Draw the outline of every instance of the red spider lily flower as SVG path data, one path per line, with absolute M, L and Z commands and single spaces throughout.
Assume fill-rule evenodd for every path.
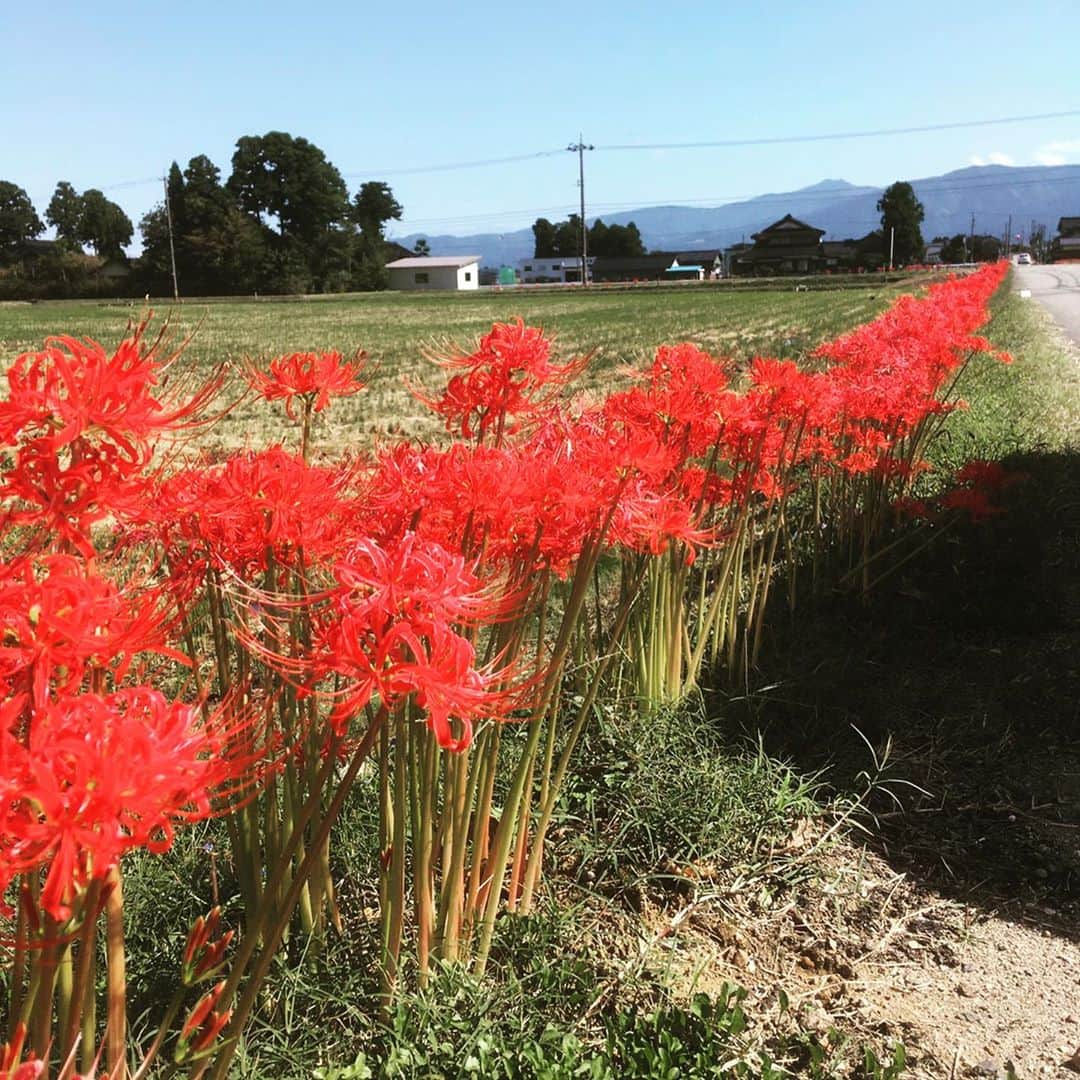
M 210 816 L 214 793 L 228 788 L 247 767 L 248 760 L 225 752 L 229 734 L 203 722 L 199 707 L 169 703 L 159 691 L 140 686 L 105 696 L 90 693 L 62 698 L 35 711 L 33 724 L 23 739 L 18 730 L 26 704 L 15 697 L 0 705 L 0 875 L 46 867 L 40 906 L 60 921 L 69 917 L 73 900 L 91 879 L 102 879 L 126 851 L 140 847 L 157 854 L 170 848 L 175 826 Z
M 191 661 L 165 644 L 169 611 L 159 588 L 132 583 L 122 591 L 116 585 L 90 571 L 78 558 L 65 555 L 42 555 L 0 564 L 0 678 L 11 690 L 26 689 L 33 708 L 44 708 L 50 693 L 77 692 L 89 671 L 111 669 L 115 682 L 123 679 L 135 654 L 146 651 L 158 652 L 186 665 Z
M 314 412 L 321 412 L 330 404 L 331 398 L 351 396 L 366 389 L 366 384 L 360 379 L 369 358 L 364 351 L 358 350 L 351 361 L 344 360 L 340 352 L 300 352 L 281 356 L 270 362 L 268 373 L 249 365 L 248 378 L 250 385 L 267 401 L 284 400 L 287 414 L 291 420 L 297 420 L 293 410 L 294 399 L 299 398 L 307 408 L 313 408 Z
M 354 490 L 361 467 L 355 461 L 333 466 L 311 465 L 277 445 L 263 451 L 234 453 L 224 463 L 191 465 L 154 482 L 138 520 L 138 528 L 158 537 L 163 544 L 180 595 L 190 595 L 198 586 L 209 564 L 225 564 L 245 578 L 265 570 L 271 558 L 283 568 L 296 567 L 301 550 L 308 565 L 338 558 L 358 529 L 356 523 L 364 508 Z
M 687 499 L 674 492 L 654 492 L 640 484 L 621 498 L 612 525 L 612 540 L 632 550 L 643 551 L 655 556 L 662 554 L 675 542 L 682 545 L 687 563 L 694 562 L 697 548 L 714 542 L 714 534 L 709 530 L 698 527 L 694 508 Z
M 155 440 L 164 433 L 192 426 L 222 385 L 224 374 L 220 371 L 183 401 L 181 390 L 164 391 L 162 373 L 177 357 L 163 362 L 156 357 L 162 339 L 148 346 L 144 343 L 145 321 L 110 356 L 99 343 L 66 337 L 50 338 L 44 352 L 20 355 L 7 373 L 8 397 L 0 405 L 0 445 L 13 449 L 13 461 L 0 480 L 0 498 L 13 503 L 5 509 L 9 521 L 36 524 L 91 556 L 92 550 L 87 534 L 95 522 L 124 511 L 132 501 L 136 479 L 149 462 Z
M 512 323 L 493 324 L 491 331 L 480 339 L 477 349 L 467 354 L 459 353 L 434 359 L 444 368 L 463 372 L 452 377 L 442 395 L 432 398 L 414 391 L 418 398 L 444 419 L 448 431 L 460 433 L 463 438 L 482 442 L 490 431 L 497 446 L 504 436 L 519 431 L 522 422 L 543 412 L 563 390 L 567 383 L 584 369 L 590 357 L 585 356 L 561 365 L 550 363 L 551 343 L 540 328 L 528 326 L 519 318 Z
M 411 696 L 427 714 L 428 723 L 442 747 L 456 752 L 470 745 L 473 720 L 497 717 L 506 704 L 494 690 L 495 674 L 477 668 L 473 644 L 455 628 L 498 617 L 501 603 L 490 589 L 485 590 L 462 558 L 408 531 L 397 545 L 386 552 L 370 541 L 361 541 L 334 569 L 340 587 L 331 595 L 328 607 L 317 615 L 319 623 L 314 648 L 317 672 L 344 675 L 348 682 L 333 718 L 339 727 L 374 697 L 390 709 Z M 462 734 L 454 736 L 451 719 L 458 721 Z
M 40 432 L 49 436 L 54 449 L 69 445 L 80 437 L 97 433 L 120 448 L 130 460 L 140 458 L 153 436 L 198 422 L 199 415 L 221 387 L 225 375 L 219 372 L 181 403 L 174 393 L 158 392 L 164 370 L 180 356 L 178 352 L 164 362 L 156 357 L 163 338 L 149 345 L 143 341 L 149 318 L 137 326 L 110 356 L 98 342 L 61 336 L 48 339 L 44 352 L 22 354 L 7 372 L 9 396 L 0 406 L 0 442 L 10 446 L 26 437 L 29 432 Z
M 187 1061 L 195 1060 L 209 1052 L 213 1044 L 232 1016 L 232 1009 L 218 1012 L 216 1007 L 223 993 L 226 983 L 222 980 L 203 995 L 192 1009 L 181 1030 L 174 1057 L 177 1064 L 182 1064 Z

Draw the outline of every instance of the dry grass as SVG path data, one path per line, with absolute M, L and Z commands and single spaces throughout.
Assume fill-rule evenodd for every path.
M 472 294 L 417 295 L 390 293 L 292 299 L 209 301 L 154 305 L 157 316 L 168 319 L 176 338 L 193 335 L 186 357 L 201 367 L 310 349 L 366 350 L 376 366 L 369 393 L 338 403 L 316 430 L 317 446 L 326 450 L 367 446 L 378 433 L 398 433 L 431 438 L 440 433 L 437 424 L 411 396 L 405 383 L 438 385 L 441 375 L 423 355 L 433 347 L 453 341 L 468 345 L 495 322 L 519 316 L 548 330 L 562 355 L 594 352 L 594 359 L 579 385 L 585 391 L 611 388 L 620 368 L 645 362 L 659 344 L 688 340 L 714 352 L 742 359 L 756 354 L 798 356 L 834 334 L 876 315 L 903 290 L 898 284 L 856 290 L 807 292 L 696 287 L 615 291 L 484 291 Z M 0 355 L 7 363 L 22 351 L 38 348 L 48 335 L 60 333 L 91 337 L 110 345 L 145 311 L 141 303 L 72 301 L 0 305 Z M 281 415 L 255 402 L 245 402 L 214 431 L 213 442 L 222 446 L 255 445 L 282 438 Z

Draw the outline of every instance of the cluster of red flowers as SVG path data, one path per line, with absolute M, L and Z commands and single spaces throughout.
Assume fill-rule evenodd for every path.
M 156 688 L 132 683 L 132 658 L 148 652 L 186 663 L 176 640 L 182 625 L 191 642 L 192 613 L 209 610 L 215 639 L 234 633 L 237 653 L 283 666 L 298 698 L 326 689 L 332 708 L 302 710 L 340 735 L 369 704 L 389 711 L 412 702 L 445 750 L 464 750 L 478 721 L 505 718 L 519 701 L 497 648 L 488 664 L 477 657 L 482 630 L 547 597 L 547 575 L 570 578 L 584 556 L 606 548 L 639 557 L 721 547 L 753 513 L 768 514 L 802 484 L 831 485 L 838 504 L 853 506 L 876 486 L 891 499 L 905 495 L 922 468 L 923 436 L 934 419 L 957 407 L 950 390 L 968 355 L 992 350 L 978 332 L 1005 265 L 933 285 L 922 298 L 904 297 L 880 318 L 817 349 L 809 366 L 757 357 L 744 372 L 688 343 L 662 348 L 629 387 L 597 403 L 574 405 L 563 394 L 587 358 L 553 364 L 549 340 L 521 321 L 495 325 L 474 351 L 440 361 L 452 374 L 442 394 L 421 396 L 457 438 L 442 448 L 401 443 L 334 464 L 306 461 L 310 414 L 362 389 L 363 354 L 294 353 L 248 375 L 262 398 L 303 405 L 304 438 L 299 456 L 279 445 L 150 473 L 158 437 L 199 422 L 222 381 L 218 376 L 184 397 L 163 394 L 160 342 L 146 345 L 144 323 L 111 355 L 94 342 L 59 337 L 11 366 L 0 418 L 6 559 L 0 569 L 0 895 L 17 873 L 42 872 L 41 910 L 62 922 L 87 884 L 101 879 L 130 848 L 165 849 L 176 825 L 207 815 L 254 764 L 252 754 L 236 755 L 234 733 L 206 720 L 202 703 L 170 703 Z M 986 492 L 1002 479 L 982 463 L 965 471 L 945 505 L 983 515 L 994 510 Z M 214 990 L 200 1002 L 184 1029 L 185 1052 L 198 1053 L 213 1042 L 225 1021 Z M 152 553 L 139 574 L 121 561 L 136 549 Z M 217 693 L 228 695 L 231 673 L 219 669 Z
M 210 796 L 226 778 L 228 760 L 197 707 L 171 703 L 149 685 L 127 685 L 134 657 L 151 651 L 188 663 L 167 641 L 174 622 L 168 589 L 124 564 L 124 587 L 117 586 L 93 529 L 108 516 L 117 520 L 144 507 L 144 479 L 159 436 L 197 422 L 222 381 L 216 376 L 183 400 L 161 394 L 160 341 L 146 345 L 144 322 L 110 355 L 96 342 L 57 337 L 42 353 L 22 355 L 8 371 L 8 398 L 0 404 L 0 440 L 9 461 L 0 478 L 8 558 L 0 564 L 0 780 L 0 896 L 14 875 L 41 868 L 45 873 L 39 908 L 61 922 L 71 914 L 73 900 L 91 880 L 104 878 L 124 852 L 136 846 L 160 851 L 169 846 L 175 824 L 210 813 Z

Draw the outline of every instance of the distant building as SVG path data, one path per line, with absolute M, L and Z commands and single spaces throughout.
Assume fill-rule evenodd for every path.
M 924 257 L 924 261 L 926 265 L 938 265 L 942 263 L 941 253 L 945 244 L 941 241 L 932 241 L 926 245 Z
M 702 280 L 712 280 L 724 276 L 724 260 L 723 253 L 716 249 L 682 251 L 673 253 L 673 265 L 669 270 L 683 270 L 692 266 L 698 266 L 703 270 Z
M 599 255 L 591 265 L 591 280 L 598 282 L 620 282 L 678 280 L 702 281 L 723 275 L 723 254 L 716 250 L 702 250 L 681 252 L 653 252 L 638 256 L 607 257 Z
M 825 231 L 787 215 L 752 236 L 754 243 L 751 249 L 741 257 L 740 264 L 747 273 L 763 276 L 812 273 L 825 268 L 825 258 L 820 244 Z
M 753 245 L 744 241 L 730 245 L 723 253 L 723 267 L 725 276 L 731 276 L 749 273 L 748 264 L 744 265 L 742 261 L 744 257 L 751 249 Z
M 1074 261 L 1080 260 L 1080 217 L 1062 217 L 1058 223 L 1058 236 L 1051 242 L 1046 258 L 1051 262 Z
M 852 238 L 838 241 L 822 241 L 821 247 L 824 260 L 824 269 L 828 272 L 850 272 L 857 269 L 858 261 L 858 251 L 856 243 Z
M 388 263 L 386 268 L 389 272 L 391 289 L 402 291 L 463 291 L 474 290 L 479 287 L 479 269 L 480 255 L 458 255 L 454 256 L 414 256 L 398 259 Z
M 572 257 L 536 257 L 521 259 L 517 262 L 517 277 L 523 284 L 564 283 L 580 281 L 580 271 L 581 261 L 579 256 Z M 589 267 L 593 266 L 596 258 L 589 256 L 586 261 Z

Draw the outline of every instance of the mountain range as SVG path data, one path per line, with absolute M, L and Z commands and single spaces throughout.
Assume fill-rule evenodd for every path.
M 875 206 L 884 188 L 855 185 L 841 179 L 828 179 L 796 191 L 771 193 L 711 208 L 663 205 L 599 215 L 608 224 L 636 223 L 647 249 L 665 251 L 724 248 L 741 240 L 749 240 L 752 234 L 788 213 L 826 231 L 826 239 L 857 238 L 880 226 L 880 215 Z M 1046 226 L 1048 237 L 1054 234 L 1059 217 L 1080 214 L 1080 165 L 1018 167 L 989 165 L 967 167 L 940 175 L 910 180 L 926 211 L 922 229 L 924 239 L 970 232 L 974 213 L 975 233 L 1003 236 L 1012 217 L 1012 232 L 1027 235 L 1032 222 Z M 427 241 L 432 255 L 481 253 L 484 266 L 510 264 L 534 254 L 532 227 L 505 233 L 491 233 L 463 236 L 414 233 L 394 240 L 411 249 L 421 237 Z

